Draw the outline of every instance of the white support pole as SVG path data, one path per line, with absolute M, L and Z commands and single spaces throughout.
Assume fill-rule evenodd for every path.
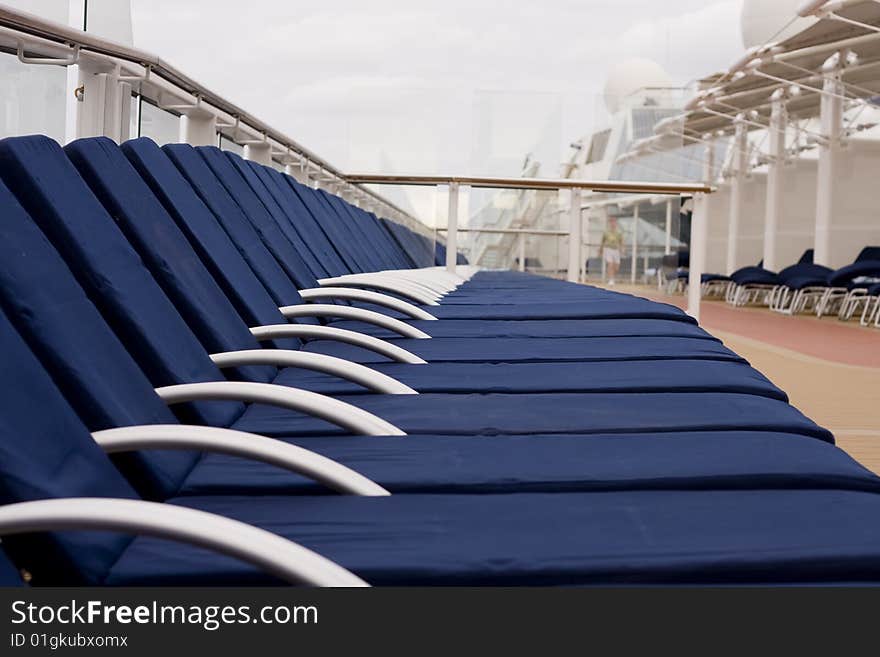
M 271 166 L 272 162 L 271 155 L 271 148 L 270 144 L 266 142 L 254 144 L 246 144 L 244 150 L 244 158 L 248 160 L 254 161 L 260 164 Z
M 74 130 L 72 134 L 66 134 L 66 139 L 100 136 L 105 136 L 119 143 L 129 138 L 131 98 L 131 85 L 126 82 L 120 83 L 118 73 L 94 72 L 79 65 L 79 90 L 75 98 L 75 103 L 71 109 L 76 114 L 73 122 Z
M 131 135 L 132 87 L 129 82 L 117 82 L 116 86 L 117 92 L 117 103 L 118 111 L 116 128 L 118 131 L 118 143 L 121 143 L 137 135 Z
M 738 265 L 738 249 L 740 220 L 742 213 L 742 194 L 748 163 L 747 151 L 748 145 L 748 135 L 745 124 L 741 121 L 736 121 L 733 149 L 733 177 L 731 183 L 731 193 L 729 207 L 729 214 L 726 259 L 726 273 L 729 274 L 736 270 Z
M 80 64 L 79 69 L 79 88 L 78 95 L 82 100 L 77 106 L 75 138 L 102 136 L 104 132 L 107 94 L 108 74 L 104 73 L 93 73 Z
M 189 112 L 181 117 L 180 126 L 180 140 L 185 143 L 195 146 L 216 146 L 217 142 L 217 138 L 216 117 L 206 111 L 197 109 Z
M 844 92 L 841 82 L 839 57 L 834 57 L 834 64 L 828 61 L 824 75 L 823 89 L 826 93 L 822 95 L 820 109 L 821 134 L 824 139 L 820 145 L 817 173 L 817 187 L 814 244 L 814 263 L 827 266 L 831 266 L 830 241 L 830 234 L 838 187 L 837 174 L 838 162 L 843 145 L 842 135 L 843 125 L 843 101 L 841 97 Z
M 304 175 L 302 166 L 299 164 L 289 164 L 291 163 L 285 165 L 284 172 L 299 182 L 306 185 L 309 183 L 308 178 Z
M 635 285 L 637 277 L 638 255 L 639 242 L 638 241 L 638 230 L 640 219 L 640 207 L 638 203 L 635 203 L 633 211 L 633 224 L 631 250 L 631 265 L 630 284 Z
M 667 255 L 671 254 L 672 250 L 672 224 L 673 200 L 669 198 L 666 202 L 665 233 L 665 239 L 664 254 Z
M 571 189 L 570 208 L 569 245 L 569 256 L 567 278 L 568 282 L 578 282 L 580 270 L 582 232 L 581 209 L 581 189 Z
M 458 219 L 459 193 L 459 187 L 458 183 L 449 183 L 448 197 L 447 233 L 446 240 L 446 270 L 451 273 L 456 273 L 457 255 Z
M 518 245 L 518 269 L 521 273 L 525 271 L 525 254 L 526 250 L 525 247 L 527 238 L 525 233 L 521 233 L 519 236 Z
M 700 317 L 702 275 L 705 267 L 708 242 L 708 223 L 710 216 L 710 194 L 697 194 L 694 198 L 694 207 L 691 224 L 691 231 L 688 286 L 688 300 L 687 313 L 699 321 Z M 713 143 L 707 144 L 703 175 L 704 181 L 707 185 L 712 183 L 714 179 L 714 163 L 715 149 Z
M 783 184 L 786 138 L 786 125 L 787 119 L 784 98 L 782 92 L 774 94 L 772 99 L 769 132 L 769 158 L 767 182 L 763 248 L 763 268 L 773 271 L 777 270 L 776 246 L 779 221 L 782 212 L 783 192 Z

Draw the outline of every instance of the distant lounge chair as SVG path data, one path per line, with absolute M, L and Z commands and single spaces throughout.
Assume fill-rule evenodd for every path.
M 787 314 L 796 314 L 806 311 L 814 311 L 818 317 L 832 313 L 838 313 L 841 319 L 848 319 L 855 310 L 851 300 L 864 295 L 866 290 L 874 283 L 880 282 L 880 247 L 876 246 L 864 247 L 853 263 L 834 271 L 829 270 L 823 279 L 821 270 L 814 275 L 802 277 L 787 283 L 788 292 L 784 302 L 774 308 Z

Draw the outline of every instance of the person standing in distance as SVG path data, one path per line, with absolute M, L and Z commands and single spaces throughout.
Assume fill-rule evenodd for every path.
M 611 216 L 601 241 L 601 248 L 603 260 L 606 264 L 606 273 L 609 286 L 614 286 L 616 282 L 616 276 L 618 272 L 621 260 L 621 248 L 623 244 L 623 236 L 617 224 L 617 219 Z

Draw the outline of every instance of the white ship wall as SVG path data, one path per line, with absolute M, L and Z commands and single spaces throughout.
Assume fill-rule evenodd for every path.
M 742 212 L 739 222 L 736 263 L 732 270 L 747 266 L 755 266 L 762 260 L 764 248 L 764 228 L 765 224 L 767 176 L 762 172 L 754 172 L 746 177 L 743 186 L 741 201 Z
M 853 139 L 845 150 L 840 153 L 835 175 L 836 185 L 834 200 L 835 211 L 830 229 L 830 263 L 821 263 L 837 269 L 852 262 L 862 247 L 869 245 L 880 245 L 880 192 L 877 187 L 880 183 L 880 142 L 873 140 Z
M 750 174 L 744 181 L 741 196 L 741 213 L 737 235 L 736 261 L 730 270 L 727 266 L 727 250 L 729 231 L 731 186 L 728 182 L 718 187 L 718 191 L 710 196 L 708 247 L 706 272 L 730 274 L 734 270 L 746 266 L 756 266 L 763 256 L 764 221 L 766 202 L 766 174 L 759 172 Z
M 726 262 L 728 227 L 730 200 L 730 187 L 728 183 L 718 187 L 716 192 L 708 196 L 709 207 L 707 233 L 707 249 L 705 267 L 704 271 L 708 273 L 727 273 Z
M 801 159 L 782 168 L 782 184 L 783 194 L 782 211 L 777 228 L 777 237 L 775 245 L 775 260 L 779 269 L 795 263 L 806 249 L 814 247 L 816 199 L 817 163 L 816 159 Z
M 864 246 L 880 244 L 880 228 L 877 187 L 879 170 L 877 164 L 880 153 L 880 140 L 852 140 L 839 157 L 835 178 L 835 211 L 829 233 L 830 261 L 824 264 L 838 269 L 852 262 Z M 817 160 L 807 156 L 784 166 L 781 180 L 783 199 L 775 246 L 775 259 L 780 268 L 796 263 L 806 249 L 813 248 L 815 243 Z M 764 225 L 766 209 L 766 171 L 758 171 L 750 174 L 744 183 L 738 239 L 737 258 L 734 269 L 757 264 L 764 254 Z M 730 183 L 723 183 L 710 198 L 710 214 L 706 271 L 728 273 L 726 265 L 730 201 Z

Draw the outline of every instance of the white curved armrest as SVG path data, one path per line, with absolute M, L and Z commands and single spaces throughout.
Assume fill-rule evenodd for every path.
M 434 321 L 438 318 L 415 305 L 392 296 L 368 290 L 340 287 L 327 287 L 325 288 L 311 288 L 298 291 L 302 298 L 307 301 L 323 298 L 336 298 L 363 302 L 386 307 L 398 311 L 416 319 Z
M 413 284 L 401 281 L 392 281 L 385 279 L 343 276 L 317 280 L 320 286 L 345 286 L 374 288 L 387 291 L 404 296 L 424 305 L 439 305 L 437 296 Z
M 106 453 L 113 453 L 152 449 L 194 450 L 221 453 L 257 460 L 300 474 L 341 493 L 363 496 L 388 496 L 389 492 L 371 480 L 345 466 L 312 451 L 278 440 L 256 434 L 221 428 L 174 424 L 170 425 L 143 425 L 117 428 L 93 432 L 92 436 Z
M 223 368 L 253 365 L 271 365 L 277 367 L 298 367 L 330 374 L 351 381 L 376 392 L 386 394 L 419 394 L 417 391 L 389 376 L 361 364 L 328 355 L 309 352 L 280 349 L 256 349 L 213 354 L 209 357 L 218 367 Z
M 348 343 L 377 353 L 397 362 L 412 364 L 426 364 L 425 360 L 405 349 L 381 339 L 354 331 L 326 326 L 287 324 L 278 324 L 250 328 L 251 333 L 260 341 L 266 341 L 280 338 L 293 337 L 317 340 L 333 340 Z
M 363 587 L 368 585 L 348 570 L 310 550 L 268 531 L 218 515 L 174 505 L 136 500 L 105 498 L 65 498 L 15 503 L 0 507 L 0 536 L 34 532 L 80 530 L 123 532 L 179 541 L 216 551 L 252 564 L 290 583 L 317 586 Z
M 285 386 L 264 383 L 246 382 L 201 382 L 156 388 L 157 393 L 168 405 L 194 401 L 223 400 L 239 401 L 272 405 L 297 411 L 320 418 L 358 435 L 407 435 L 403 431 L 382 419 L 357 407 L 321 394 Z
M 348 306 L 325 304 L 298 304 L 298 305 L 279 307 L 280 312 L 289 319 L 294 319 L 298 317 L 316 316 L 333 317 L 369 323 L 392 331 L 406 338 L 423 339 L 431 339 L 430 335 L 400 320 L 370 310 Z

